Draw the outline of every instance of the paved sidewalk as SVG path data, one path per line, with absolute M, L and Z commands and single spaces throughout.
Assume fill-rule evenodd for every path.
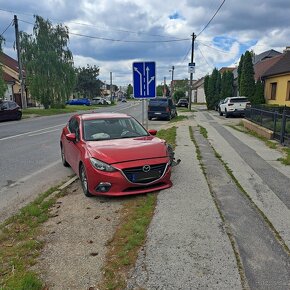
M 159 193 L 156 211 L 149 229 L 145 246 L 140 252 L 135 268 L 128 282 L 127 289 L 164 289 L 168 290 L 187 289 L 242 289 L 236 259 L 228 237 L 224 230 L 222 222 L 212 198 L 208 186 L 197 159 L 194 145 L 190 138 L 189 131 L 189 125 L 196 125 L 195 121 L 183 122 L 177 129 L 177 146 L 175 152 L 176 158 L 181 158 L 181 164 L 173 169 L 173 175 L 174 187 Z

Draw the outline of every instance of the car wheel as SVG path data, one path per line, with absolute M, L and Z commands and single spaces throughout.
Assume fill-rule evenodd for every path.
M 68 167 L 70 166 L 68 162 L 66 161 L 65 156 L 64 149 L 62 145 L 61 146 L 61 154 L 62 162 L 63 166 Z
M 229 112 L 228 114 L 227 110 L 225 110 L 225 117 L 228 118 L 229 116 Z
M 88 187 L 88 182 L 86 172 L 85 166 L 82 163 L 80 166 L 79 174 L 82 187 L 83 191 L 85 195 L 85 196 L 90 197 L 92 197 L 92 194 L 89 192 Z
M 18 112 L 16 118 L 16 120 L 21 120 L 22 117 L 22 113 L 20 112 Z
M 220 108 L 219 109 L 219 115 L 222 116 L 223 116 L 223 114 Z

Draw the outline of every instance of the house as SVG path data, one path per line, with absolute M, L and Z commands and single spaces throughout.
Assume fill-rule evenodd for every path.
M 5 93 L 4 98 L 8 100 L 14 101 L 20 106 L 22 106 L 21 93 L 21 88 L 19 78 L 19 72 L 18 63 L 17 61 L 6 54 L 2 52 L 0 55 L 0 62 L 2 65 L 4 81 L 6 82 L 7 86 L 7 90 Z M 24 95 L 24 97 L 28 96 L 27 91 L 28 90 L 25 90 Z M 25 72 L 22 73 L 25 75 Z
M 284 106 L 290 106 L 290 47 L 287 47 L 283 54 L 280 55 L 276 60 L 266 71 L 262 73 L 261 78 L 264 83 L 264 93 L 266 100 L 268 104 Z
M 195 99 L 197 103 L 205 103 L 206 101 L 204 87 L 204 81 L 205 77 L 202 77 L 194 82 L 193 87 L 193 93 L 194 95 L 192 99 L 193 100 L 195 101 Z

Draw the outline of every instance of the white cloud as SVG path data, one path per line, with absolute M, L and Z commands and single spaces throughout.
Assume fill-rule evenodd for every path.
M 96 65 L 100 67 L 100 79 L 109 81 L 110 70 L 113 72 L 114 80 L 123 84 L 130 83 L 132 78 L 132 62 L 136 60 L 146 61 L 151 60 L 156 61 L 158 82 L 162 82 L 164 77 L 171 78 L 170 67 L 175 66 L 174 78 L 182 78 L 189 77 L 187 64 L 190 60 L 191 34 L 201 32 L 223 1 L 185 0 L 166 0 L 162 1 L 150 0 L 50 0 L 43 2 L 34 0 L 12 1 L 0 1 L 0 27 L 4 28 L 8 26 L 12 19 L 14 14 L 18 15 L 20 29 L 32 33 L 32 25 L 26 22 L 34 23 L 34 13 L 49 19 L 55 24 L 62 22 L 68 26 L 71 32 L 96 37 L 95 39 L 71 35 L 69 46 L 74 56 L 74 61 L 77 66 Z M 289 0 L 277 0 L 274 5 L 272 0 L 233 0 L 226 1 L 218 13 L 207 28 L 197 37 L 194 56 L 196 64 L 196 73 L 193 78 L 198 78 L 209 72 L 215 67 L 220 67 L 235 64 L 245 50 L 252 49 L 257 53 L 270 49 L 282 51 L 288 43 L 290 32 L 289 21 L 290 9 Z M 13 26 L 4 35 L 7 41 L 3 51 L 14 57 L 12 48 L 15 36 Z M 174 38 L 188 38 L 188 40 L 177 42 L 130 42 L 133 41 L 151 41 L 170 40 Z M 114 39 L 119 41 L 100 40 L 100 38 Z

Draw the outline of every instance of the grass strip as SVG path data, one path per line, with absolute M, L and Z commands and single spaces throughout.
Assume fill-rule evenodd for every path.
M 124 206 L 121 212 L 121 221 L 112 239 L 108 244 L 108 250 L 105 264 L 103 268 L 103 281 L 98 285 L 99 289 L 107 290 L 120 289 L 124 289 L 126 286 L 127 276 L 129 271 L 135 264 L 139 250 L 144 244 L 146 240 L 146 233 L 153 216 L 157 200 L 157 193 L 151 193 L 151 194 L 135 196 L 129 199 Z M 176 127 L 172 127 L 172 128 L 159 130 L 157 136 L 160 138 L 164 139 L 175 148 L 176 144 Z
M 174 118 L 170 120 L 170 123 L 174 123 L 188 119 L 188 117 L 183 115 L 179 115 Z
M 47 221 L 50 215 L 49 210 L 55 203 L 57 199 L 61 194 L 50 197 L 50 195 L 56 191 L 58 187 L 54 187 L 39 195 L 33 202 L 22 208 L 18 214 L 13 216 L 0 225 L 0 289 L 3 290 L 38 290 L 43 289 L 43 283 L 36 273 L 35 273 L 29 269 L 35 264 L 40 253 L 43 247 L 43 242 L 37 239 L 41 233 L 42 224 Z

